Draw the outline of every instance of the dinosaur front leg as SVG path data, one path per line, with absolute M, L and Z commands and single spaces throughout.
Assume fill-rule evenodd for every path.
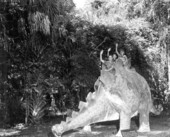
M 115 135 L 118 137 L 122 137 L 121 131 L 124 130 L 130 129 L 131 118 L 130 114 L 126 113 L 122 111 L 121 113 L 120 111 L 120 121 L 119 130 L 117 134 Z
M 117 134 L 116 135 L 116 136 L 121 137 L 122 137 L 121 132 L 121 130 L 125 130 L 130 129 L 131 117 L 131 111 L 128 106 L 121 98 L 119 95 L 119 94 L 116 93 L 109 95 L 109 93 L 107 92 L 105 93 L 108 98 L 114 107 L 118 110 L 120 117 L 120 121 L 119 130 Z
M 130 115 L 124 112 L 121 112 L 120 115 L 120 126 L 119 130 L 125 130 L 130 129 L 131 117 Z

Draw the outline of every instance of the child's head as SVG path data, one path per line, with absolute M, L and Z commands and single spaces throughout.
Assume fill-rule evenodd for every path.
M 113 60 L 116 60 L 117 59 L 117 55 L 115 54 L 113 54 Z
M 109 61 L 112 61 L 113 57 L 110 55 L 108 58 Z
M 125 52 L 122 48 L 120 51 L 120 55 L 125 55 Z

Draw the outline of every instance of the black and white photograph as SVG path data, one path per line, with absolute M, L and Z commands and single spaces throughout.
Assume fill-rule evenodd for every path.
M 0 0 L 0 137 L 170 137 L 170 0 Z

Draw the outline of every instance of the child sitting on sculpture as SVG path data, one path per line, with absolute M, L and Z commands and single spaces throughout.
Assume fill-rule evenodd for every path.
M 125 51 L 122 49 L 121 49 L 119 54 L 118 49 L 118 44 L 116 44 L 116 52 L 118 56 L 118 60 L 119 58 L 122 62 L 124 67 L 128 62 L 128 59 L 126 55 L 125 56 Z
M 117 59 L 117 54 L 114 53 L 112 56 L 113 60 L 114 63 Z
M 129 60 L 125 54 L 125 51 L 122 49 L 121 49 L 119 54 L 118 49 L 118 44 L 116 44 L 116 54 L 115 52 L 112 56 L 109 54 L 111 50 L 111 48 L 109 48 L 107 53 L 108 61 L 106 61 L 102 59 L 103 51 L 103 49 L 100 53 L 100 61 L 102 62 L 106 69 L 105 70 L 105 71 L 109 71 L 113 69 L 116 62 L 116 64 L 121 64 L 121 66 L 125 68 L 130 69 L 131 65 L 131 63 L 130 58 Z
M 122 49 L 121 49 L 119 54 L 118 49 L 118 44 L 116 44 L 116 52 L 118 55 L 117 63 L 118 62 L 120 62 L 121 60 L 122 64 L 122 65 L 125 69 L 132 70 L 134 71 L 135 69 L 131 67 L 131 58 L 127 58 L 126 54 L 125 56 L 125 51 Z
M 113 62 L 113 58 L 109 53 L 111 49 L 110 47 L 107 52 L 108 61 L 103 60 L 102 56 L 104 51 L 102 50 L 100 53 L 100 61 L 102 62 L 102 66 L 103 64 L 105 68 L 110 68 L 112 66 Z
M 114 53 L 112 56 L 110 54 L 111 48 L 109 48 L 107 53 L 107 57 L 109 57 L 110 64 L 111 63 L 113 62 L 116 61 L 117 57 L 117 54 Z

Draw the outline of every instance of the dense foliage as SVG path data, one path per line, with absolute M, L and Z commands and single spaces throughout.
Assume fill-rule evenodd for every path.
M 18 122 L 34 123 L 38 123 L 40 119 L 51 111 L 57 112 L 59 111 L 64 112 L 69 109 L 77 109 L 78 102 L 85 99 L 88 92 L 93 91 L 94 84 L 100 73 L 99 51 L 103 49 L 106 50 L 111 47 L 111 54 L 115 53 L 115 44 L 119 43 L 119 49 L 123 48 L 126 52 L 126 54 L 131 60 L 131 65 L 142 75 L 147 79 L 151 88 L 156 105 L 162 104 L 166 111 L 167 97 L 167 77 L 168 70 L 166 53 L 169 40 L 169 3 L 160 0 L 138 1 L 109 1 L 101 0 L 89 1 L 91 6 L 87 7 L 82 11 L 73 10 L 74 4 L 68 0 L 39 0 L 35 1 L 29 0 L 20 0 L 6 1 L 0 0 L 1 4 L 0 11 L 0 42 L 1 50 L 4 56 L 0 58 L 0 64 L 2 68 L 6 68 L 6 75 L 1 77 L 0 108 L 5 123 L 12 125 Z M 106 51 L 104 55 L 106 58 Z
M 116 41 L 120 45 L 124 46 L 127 52 L 126 54 L 130 53 L 129 58 L 131 58 L 132 64 L 140 74 L 142 74 L 148 81 L 152 91 L 156 103 L 166 104 L 168 95 L 169 94 L 167 81 L 168 79 L 168 58 L 170 49 L 168 48 L 169 42 L 169 27 L 170 23 L 169 12 L 170 3 L 168 1 L 160 0 L 154 0 L 148 1 L 144 0 L 140 1 L 135 0 L 131 1 L 130 0 L 120 1 L 113 0 L 108 1 L 104 0 L 94 0 L 91 7 L 89 6 L 91 1 L 88 1 L 83 10 L 83 14 L 81 13 L 77 13 L 80 17 L 86 20 L 90 20 L 91 23 L 95 25 L 97 24 L 104 25 L 108 27 L 112 37 L 114 37 L 114 44 Z

